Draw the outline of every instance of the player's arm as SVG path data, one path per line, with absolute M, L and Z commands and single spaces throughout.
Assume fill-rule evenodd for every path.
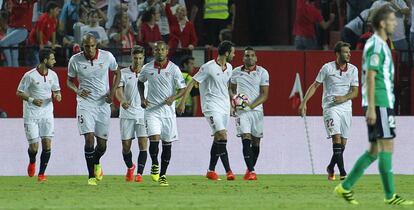
M 177 94 L 167 98 L 165 101 L 165 103 L 169 106 L 171 106 L 173 102 L 179 98 L 181 98 L 184 94 L 186 90 L 186 88 L 180 88 L 182 89 L 178 89 Z M 185 100 L 180 100 L 183 101 Z
M 83 90 L 78 88 L 75 84 L 74 82 L 75 78 L 69 76 L 67 77 L 67 81 L 66 83 L 68 88 L 74 92 L 81 97 L 85 99 L 88 97 L 91 92 L 87 90 Z
M 108 103 L 112 103 L 112 99 L 115 95 L 116 90 L 118 87 L 120 82 L 121 72 L 119 68 L 116 69 L 118 70 L 113 71 L 114 75 L 112 87 L 111 87 L 109 95 L 106 98 L 106 102 Z
M 192 99 L 192 106 L 193 116 L 196 116 L 197 115 L 198 107 L 198 101 L 197 96 L 193 96 Z
M 367 92 L 368 106 L 366 116 L 366 120 L 369 125 L 374 125 L 376 121 L 376 117 L 375 102 L 375 77 L 377 73 L 375 70 L 368 70 L 367 77 Z
M 124 88 L 125 87 L 121 86 L 117 88 L 115 94 L 116 99 L 120 102 L 120 104 L 124 109 L 128 109 L 129 107 L 129 103 L 128 103 L 124 94 Z
M 336 96 L 334 97 L 334 101 L 336 104 L 340 104 L 345 102 L 349 100 L 351 100 L 357 97 L 358 95 L 359 89 L 358 91 L 358 86 L 351 86 L 351 89 L 349 93 L 343 96 Z
M 269 87 L 270 86 L 260 86 L 260 94 L 258 98 L 252 103 L 248 105 L 251 108 L 249 109 L 253 109 L 261 104 L 262 104 L 268 99 Z
M 40 107 L 41 105 L 42 107 L 43 101 L 42 99 L 35 99 L 29 96 L 25 93 L 21 91 L 18 90 L 16 93 L 17 96 L 22 100 L 28 101 L 29 103 L 33 103 L 35 105 Z
M 184 92 L 182 96 L 183 99 L 187 98 L 189 95 L 191 91 L 196 84 L 198 84 L 198 82 L 197 81 L 193 79 L 193 81 L 192 79 L 184 90 Z M 181 100 L 179 106 L 177 108 L 177 113 L 180 114 L 184 113 L 185 109 L 185 100 Z
M 230 81 L 229 89 L 229 93 L 231 100 L 237 93 L 237 84 L 235 84 L 231 82 Z
M 138 90 L 140 95 L 141 101 L 141 107 L 145 109 L 147 107 L 148 103 L 146 99 L 144 94 L 145 90 L 145 86 L 144 82 L 138 81 Z
M 301 103 L 299 107 L 299 113 L 301 116 L 305 116 L 306 114 L 307 109 L 307 105 L 306 105 L 309 99 L 313 96 L 317 89 L 320 85 L 322 83 L 315 81 L 307 90 L 302 102 Z
M 63 99 L 62 98 L 61 91 L 59 90 L 55 91 L 52 91 L 52 95 L 55 100 L 59 102 Z

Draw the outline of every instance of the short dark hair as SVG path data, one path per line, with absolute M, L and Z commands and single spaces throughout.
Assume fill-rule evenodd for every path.
M 144 22 L 148 22 L 151 21 L 152 15 L 156 14 L 156 9 L 155 7 L 151 7 L 146 10 L 144 12 L 141 19 L 143 23 Z
M 218 54 L 221 55 L 225 55 L 226 52 L 230 53 L 231 52 L 231 48 L 235 46 L 234 45 L 231 41 L 226 41 L 228 40 L 224 41 L 223 41 L 219 44 L 218 49 Z
M 145 50 L 144 47 L 143 47 L 139 45 L 135 45 L 132 49 L 131 52 L 133 55 L 138 54 L 145 54 Z
M 51 54 L 54 54 L 55 53 L 52 49 L 48 48 L 44 48 L 40 50 L 39 53 L 39 59 L 41 64 L 45 59 L 49 59 Z
M 54 9 L 59 7 L 59 6 L 56 2 L 52 1 L 50 1 L 46 6 L 46 12 L 49 13 L 50 13 L 50 11 Z
M 372 21 L 372 25 L 377 31 L 380 27 L 380 22 L 386 20 L 391 13 L 395 13 L 388 5 L 384 5 L 386 6 L 383 6 L 373 12 L 372 18 L 371 23 Z
M 247 50 L 251 51 L 255 51 L 253 47 L 248 46 L 248 47 L 245 48 L 244 51 L 249 51 Z
M 342 47 L 346 47 L 350 48 L 351 46 L 349 43 L 341 41 L 338 41 L 335 45 L 334 49 L 334 53 L 340 53 L 342 48 Z
M 190 55 L 188 55 L 184 56 L 181 60 L 180 65 L 182 67 L 184 67 L 184 64 L 189 64 L 187 63 L 191 60 L 195 60 L 195 58 L 194 57 Z

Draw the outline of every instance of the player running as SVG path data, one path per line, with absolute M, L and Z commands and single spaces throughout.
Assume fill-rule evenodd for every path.
M 206 177 L 211 180 L 219 180 L 219 177 L 215 171 L 215 167 L 219 158 L 221 159 L 226 172 L 227 180 L 234 180 L 235 177 L 230 167 L 226 145 L 227 143 L 227 126 L 231 110 L 229 88 L 229 82 L 233 71 L 232 66 L 229 62 L 233 59 L 235 51 L 234 44 L 228 41 L 222 41 L 218 47 L 218 58 L 210 61 L 201 66 L 199 71 L 194 75 L 193 79 L 189 84 L 185 92 L 184 98 L 188 97 L 192 89 L 195 85 L 199 85 L 201 99 L 202 111 L 210 126 L 214 135 L 214 139 L 210 153 L 210 162 Z M 181 100 L 180 104 L 177 111 L 181 114 L 185 109 L 185 101 Z
M 178 140 L 178 135 L 175 108 L 175 100 L 183 96 L 186 85 L 184 79 L 178 66 L 167 59 L 168 47 L 166 43 L 162 41 L 157 41 L 153 49 L 154 60 L 148 63 L 143 67 L 139 78 L 138 87 L 141 99 L 141 105 L 145 110 L 145 119 L 150 143 L 149 152 L 152 160 L 151 177 L 153 181 L 158 181 L 161 186 L 168 186 L 166 173 L 171 157 L 171 152 L 172 142 Z M 161 170 L 159 170 L 158 154 L 159 152 L 159 141 L 162 140 Z M 144 95 L 145 86 L 143 82 L 148 82 L 148 93 L 146 99 Z
M 345 181 L 338 185 L 335 189 L 336 194 L 342 197 L 350 204 L 359 204 L 354 198 L 352 188 L 366 170 L 378 157 L 379 161 L 378 166 L 385 195 L 384 203 L 391 205 L 414 205 L 413 201 L 405 200 L 395 193 L 394 180 L 392 169 L 392 154 L 394 145 L 395 131 L 394 105 L 395 101 L 394 90 L 394 66 L 391 51 L 385 40 L 394 33 L 397 24 L 395 14 L 389 7 L 385 6 L 375 11 L 372 18 L 372 22 L 375 32 L 373 36 L 366 42 L 363 52 L 362 98 L 362 105 L 366 113 L 366 119 L 368 126 L 368 134 L 370 145 L 368 149 L 357 161 Z
M 53 99 L 60 102 L 62 98 L 57 74 L 51 70 L 56 62 L 55 60 L 54 53 L 51 49 L 45 48 L 39 51 L 40 64 L 35 68 L 25 73 L 19 84 L 16 95 L 17 94 L 23 102 L 23 113 L 25 132 L 29 144 L 28 153 L 30 160 L 27 170 L 29 177 L 33 177 L 35 173 L 35 169 L 36 155 L 38 150 L 40 139 L 42 144 L 42 149 L 40 167 L 38 175 L 38 181 L 42 182 L 47 180 L 47 178 L 44 174 L 51 155 L 51 143 L 54 133 Z
M 333 154 L 330 162 L 327 168 L 328 176 L 328 180 L 335 180 L 334 166 L 337 165 L 340 172 L 340 180 L 344 180 L 347 174 L 344 165 L 343 155 L 350 130 L 352 115 L 352 100 L 358 96 L 358 88 L 359 84 L 358 77 L 358 71 L 357 67 L 349 63 L 351 55 L 350 50 L 350 44 L 340 41 L 336 43 L 334 50 L 336 56 L 336 60 L 325 64 L 322 67 L 316 78 L 315 82 L 309 87 L 299 108 L 300 115 L 305 116 L 307 109 L 307 103 L 314 94 L 318 87 L 323 83 L 323 95 L 322 102 L 324 122 L 328 137 L 332 139 L 333 147 Z
M 77 94 L 77 109 L 78 127 L 80 134 L 84 136 L 85 140 L 84 150 L 89 176 L 88 185 L 97 185 L 97 181 L 103 180 L 103 171 L 100 163 L 100 159 L 104 154 L 106 150 L 106 145 L 109 132 L 109 124 L 111 112 L 110 107 L 115 90 L 119 83 L 120 77 L 120 72 L 118 69 L 118 65 L 114 57 L 110 52 L 103 50 L 97 48 L 97 40 L 93 35 L 88 33 L 83 38 L 82 43 L 85 50 L 72 56 L 69 61 L 68 68 L 68 73 L 67 86 Z M 109 86 L 109 74 L 108 70 L 114 72 L 114 83 L 111 90 Z M 75 77 L 79 83 L 79 88 L 74 83 Z M 95 137 L 97 145 L 94 149 Z
M 260 66 L 256 65 L 257 59 L 254 48 L 249 47 L 245 49 L 243 59 L 244 65 L 236 68 L 233 70 L 233 74 L 230 80 L 231 82 L 231 88 L 233 93 L 242 94 L 246 95 L 250 102 L 246 104 L 246 108 L 241 110 L 236 110 L 237 115 L 236 122 L 238 136 L 242 138 L 243 152 L 244 158 L 247 168 L 244 178 L 246 180 L 255 180 L 257 179 L 254 167 L 256 164 L 260 149 L 260 140 L 263 136 L 263 103 L 268 99 L 269 85 L 269 75 L 267 70 Z
M 144 64 L 145 52 L 144 48 L 140 46 L 135 46 L 131 51 L 131 55 L 132 65 L 129 67 L 121 69 L 121 77 L 120 82 L 116 91 L 116 97 L 120 102 L 120 127 L 121 133 L 123 158 L 126 165 L 127 166 L 126 181 L 133 181 L 133 177 L 136 166 L 132 161 L 132 155 L 131 148 L 132 140 L 138 137 L 139 153 L 138 160 L 137 164 L 138 164 L 137 174 L 135 178 L 135 182 L 142 182 L 142 175 L 145 165 L 147 157 L 147 143 L 148 141 L 144 117 L 144 110 L 141 106 L 141 97 L 140 97 L 137 84 L 139 75 Z

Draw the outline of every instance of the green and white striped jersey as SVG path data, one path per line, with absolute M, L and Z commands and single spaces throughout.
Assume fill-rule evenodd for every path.
M 376 71 L 377 73 L 375 77 L 375 106 L 384 107 L 393 109 L 395 100 L 394 91 L 394 65 L 392 57 L 391 51 L 386 42 L 380 37 L 375 33 L 371 38 L 367 40 L 363 51 L 362 68 L 362 106 L 368 106 L 368 100 L 367 83 L 366 79 L 368 71 Z

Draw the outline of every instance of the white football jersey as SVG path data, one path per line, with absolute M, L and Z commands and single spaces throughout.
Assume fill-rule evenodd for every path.
M 229 82 L 232 75 L 233 68 L 230 63 L 226 63 L 226 69 L 223 71 L 220 65 L 215 60 L 211 60 L 200 67 L 199 71 L 194 75 L 193 79 L 199 83 L 201 83 L 199 87 L 201 99 L 202 111 L 204 114 L 210 112 L 217 112 L 225 114 L 230 114 L 230 99 L 228 89 Z
M 148 114 L 154 115 L 160 117 L 167 118 L 175 116 L 175 101 L 170 107 L 164 103 L 167 98 L 175 95 L 177 89 L 181 89 L 186 87 L 185 81 L 178 66 L 170 61 L 163 66 L 159 66 L 155 61 L 152 61 L 144 65 L 138 78 L 142 82 L 148 82 L 148 87 L 147 100 L 149 104 L 145 111 L 147 115 Z
M 93 60 L 88 60 L 85 56 L 83 52 L 74 55 L 70 58 L 68 66 L 68 76 L 73 78 L 77 78 L 79 85 L 79 89 L 86 90 L 91 92 L 89 96 L 85 99 L 77 95 L 77 102 L 79 107 L 84 108 L 93 107 L 103 105 L 106 103 L 105 100 L 106 95 L 109 94 L 109 74 L 108 70 L 112 71 L 116 71 L 118 69 L 118 65 L 114 57 L 110 52 L 103 50 L 98 49 Z
M 237 85 L 237 93 L 245 94 L 249 98 L 249 103 L 253 103 L 260 95 L 260 86 L 269 86 L 269 75 L 267 70 L 260 66 L 255 66 L 253 71 L 248 72 L 243 70 L 245 66 L 241 66 L 234 69 L 230 82 Z M 263 112 L 263 106 L 262 104 L 252 109 L 254 110 Z M 239 110 L 242 111 L 244 110 Z
M 144 118 L 144 110 L 141 106 L 141 100 L 137 85 L 138 81 L 139 73 L 138 74 L 134 72 L 131 68 L 132 67 L 129 67 L 121 69 L 121 77 L 119 85 L 119 87 L 123 87 L 123 91 L 125 98 L 129 104 L 129 109 L 124 109 L 121 105 L 120 108 L 120 113 L 119 118 L 128 119 L 135 119 Z
M 347 94 L 351 91 L 351 87 L 355 87 L 359 86 L 358 73 L 357 67 L 349 63 L 347 64 L 346 71 L 341 71 L 337 66 L 336 61 L 331 61 L 333 62 L 326 63 L 321 69 L 316 78 L 316 82 L 323 84 L 323 89 L 322 108 L 324 109 L 332 107 L 343 109 L 345 111 L 352 111 L 352 102 L 353 101 L 349 100 L 341 104 L 336 105 L 334 102 L 334 96 L 343 96 Z
M 39 107 L 27 101 L 23 101 L 23 119 L 28 119 L 53 118 L 53 112 L 52 91 L 59 91 L 60 89 L 59 82 L 57 74 L 53 71 L 49 69 L 46 75 L 40 73 L 37 68 L 35 68 L 25 73 L 18 86 L 18 91 L 26 93 L 30 97 L 37 99 L 42 99 L 43 103 L 41 107 Z

